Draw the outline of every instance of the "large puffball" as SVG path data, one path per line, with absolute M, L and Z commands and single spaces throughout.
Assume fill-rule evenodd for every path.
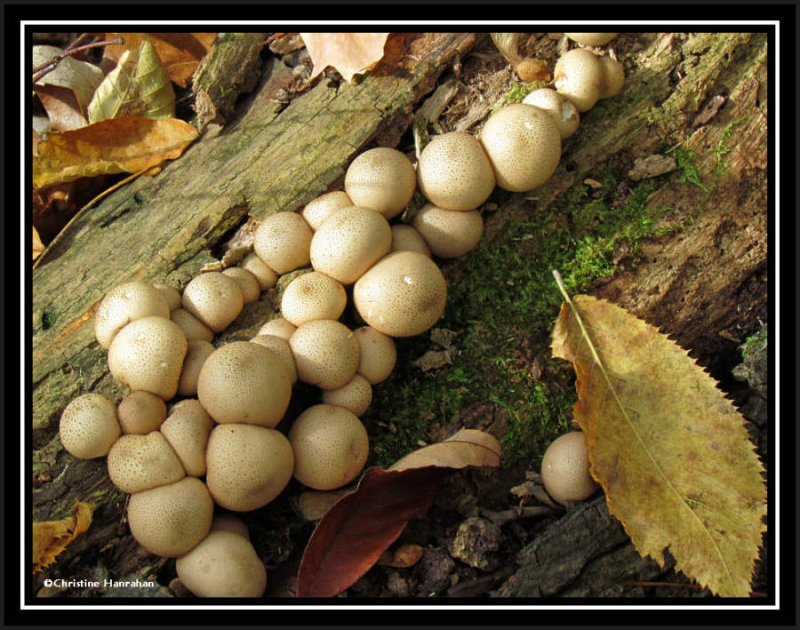
M 125 492 L 131 494 L 176 482 L 185 476 L 185 471 L 176 454 L 162 433 L 154 431 L 146 435 L 124 435 L 118 439 L 109 451 L 107 462 L 109 476 L 116 487 Z
M 319 387 L 326 390 L 337 389 L 347 384 L 355 375 L 359 360 L 359 345 L 352 331 L 338 321 L 330 320 L 315 320 L 306 323 L 296 329 L 289 341 L 295 360 L 299 380 Z
M 352 162 L 345 175 L 345 190 L 354 205 L 372 209 L 390 219 L 401 213 L 412 199 L 416 188 L 417 176 L 411 161 L 400 151 L 390 148 L 375 148 L 362 153 Z
M 462 211 L 455 211 L 442 209 L 432 204 L 426 204 L 415 216 L 413 225 L 425 240 L 433 254 L 442 258 L 453 258 L 461 256 L 475 249 L 479 244 L 484 228 L 483 220 L 478 210 Z
M 116 334 L 129 323 L 138 319 L 149 316 L 157 316 L 169 319 L 170 315 L 170 308 L 168 300 L 163 293 L 151 285 L 138 281 L 134 281 L 117 286 L 108 292 L 99 305 L 95 318 L 95 331 L 96 339 L 103 348 L 107 350 Z
M 343 285 L 338 281 L 320 272 L 314 271 L 302 275 L 294 279 L 286 288 L 281 299 L 281 311 L 284 317 L 295 326 L 299 326 L 309 321 L 324 319 L 338 320 L 344 311 L 347 301 L 347 296 Z
M 159 429 L 174 450 L 187 474 L 194 477 L 200 477 L 206 473 L 206 449 L 209 435 L 215 424 L 211 418 L 198 400 L 190 399 L 179 402 L 173 406 L 169 415 Z
M 353 206 L 354 204 L 348 195 L 342 191 L 335 191 L 324 194 L 308 203 L 301 212 L 302 215 L 313 230 L 317 230 L 328 217 L 335 212 L 343 208 Z
M 63 447 L 77 459 L 91 459 L 106 456 L 113 445 L 119 437 L 121 432 L 115 407 L 112 401 L 100 394 L 88 393 L 77 397 L 68 404 L 61 416 L 59 428 L 59 434 Z
M 310 226 L 301 215 L 293 212 L 278 212 L 266 218 L 260 225 L 255 234 L 254 249 L 259 258 L 270 268 L 278 274 L 284 274 L 309 264 L 309 249 L 313 233 Z
M 234 279 L 215 271 L 200 274 L 191 280 L 184 290 L 182 301 L 183 308 L 213 331 L 218 333 L 223 331 L 233 322 L 242 310 L 244 305 L 244 297 L 238 283 Z M 211 341 L 204 337 L 194 337 L 203 339 Z
M 353 331 L 359 343 L 360 352 L 357 373 L 363 376 L 372 386 L 382 382 L 388 378 L 396 365 L 397 352 L 394 340 L 389 336 L 369 326 L 364 326 Z

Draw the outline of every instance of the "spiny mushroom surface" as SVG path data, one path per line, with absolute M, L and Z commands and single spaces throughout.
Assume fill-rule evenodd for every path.
M 182 303 L 185 309 L 213 331 L 218 333 L 224 330 L 236 319 L 243 309 L 244 303 L 244 296 L 236 281 L 220 272 L 213 271 L 200 274 L 191 280 L 184 289 Z
M 157 316 L 169 319 L 170 315 L 169 303 L 163 293 L 151 285 L 137 281 L 117 285 L 107 293 L 102 300 L 97 310 L 95 318 L 95 331 L 96 339 L 103 348 L 108 350 L 115 335 L 131 322 L 147 316 Z
M 254 248 L 257 255 L 266 265 L 278 274 L 284 274 L 309 264 L 309 248 L 313 232 L 311 228 L 301 215 L 293 212 L 278 212 L 264 219 L 257 230 L 255 235 Z
M 417 185 L 417 176 L 411 161 L 400 151 L 390 148 L 375 148 L 364 152 L 354 159 L 345 175 L 345 190 L 354 205 L 372 209 L 390 219 L 401 213 L 412 199 Z
M 604 70 L 597 55 L 586 49 L 574 49 L 561 56 L 556 63 L 554 70 L 554 81 L 557 92 L 570 100 L 579 112 L 583 113 L 588 111 L 596 104 L 600 97 L 600 88 L 604 75 Z
M 341 283 L 327 275 L 313 270 L 293 280 L 286 288 L 281 299 L 281 310 L 283 317 L 296 326 L 300 326 L 306 322 L 321 319 L 327 319 L 338 320 L 344 311 L 347 301 L 347 295 Z
M 394 340 L 389 336 L 369 326 L 365 326 L 355 330 L 354 334 L 359 343 L 359 361 L 357 373 L 363 376 L 373 386 L 386 380 L 394 369 L 397 359 L 397 353 Z
M 78 459 L 92 459 L 106 456 L 119 437 L 121 431 L 116 409 L 113 402 L 103 395 L 95 393 L 88 393 L 77 397 L 68 404 L 61 416 L 59 430 L 60 441 L 68 452 Z
M 591 496 L 597 489 L 597 485 L 589 471 L 590 465 L 583 432 L 575 431 L 563 435 L 554 440 L 546 450 L 542 460 L 541 468 L 542 480 L 545 488 L 552 498 L 562 504 L 584 500 Z
M 484 228 L 483 220 L 479 212 L 475 210 L 465 211 L 455 211 L 442 209 L 432 204 L 427 204 L 414 216 L 413 225 L 425 240 L 433 254 L 442 258 L 453 258 L 461 256 L 475 249 L 479 244 Z
M 350 207 L 355 205 L 348 195 L 342 191 L 335 191 L 324 194 L 308 203 L 301 212 L 301 214 L 313 230 L 317 230 L 330 215 L 339 210 L 346 207 Z
M 153 394 L 143 391 L 133 391 L 120 402 L 117 411 L 117 415 L 123 434 L 146 434 L 159 429 L 166 417 L 166 405 L 163 399 Z
M 124 492 L 131 494 L 176 482 L 185 476 L 185 471 L 176 454 L 162 433 L 155 431 L 145 435 L 124 435 L 117 440 L 108 453 L 107 464 L 109 475 L 115 486 Z
M 299 380 L 326 390 L 336 389 L 348 383 L 354 377 L 359 361 L 359 345 L 352 331 L 338 321 L 330 320 L 315 320 L 306 323 L 296 329 L 289 341 L 295 360 Z

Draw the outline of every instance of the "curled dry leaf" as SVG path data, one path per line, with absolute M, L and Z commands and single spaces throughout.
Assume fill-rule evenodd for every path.
M 70 90 L 74 95 L 78 106 L 78 110 L 84 114 L 97 88 L 103 80 L 103 73 L 100 68 L 89 63 L 68 56 L 62 58 L 56 67 L 35 84 L 41 86 L 54 86 Z M 50 46 L 33 46 L 33 68 L 41 66 L 63 56 L 64 52 L 61 48 Z
M 346 81 L 351 82 L 354 75 L 366 70 L 383 58 L 384 48 L 389 33 L 300 33 L 313 63 L 313 70 L 308 80 L 314 79 L 328 66 L 334 67 Z
M 351 487 L 346 489 L 330 491 L 306 491 L 297 496 L 292 498 L 291 503 L 294 508 L 305 521 L 315 521 L 321 519 L 334 504 L 342 497 L 354 491 Z
M 62 87 L 46 85 L 37 86 L 33 87 L 48 115 L 49 127 L 46 131 L 66 131 L 83 127 L 89 124 L 80 105 L 75 95 L 71 90 Z
M 421 448 L 400 459 L 391 466 L 388 470 L 400 470 L 433 466 L 457 469 L 469 466 L 485 466 L 496 467 L 500 465 L 501 455 L 501 445 L 492 435 L 478 430 L 470 429 L 462 429 L 444 441 Z
M 93 505 L 78 501 L 73 507 L 73 514 L 59 521 L 33 522 L 33 574 L 37 573 L 54 562 L 57 556 L 63 552 L 76 537 L 88 530 L 92 521 Z

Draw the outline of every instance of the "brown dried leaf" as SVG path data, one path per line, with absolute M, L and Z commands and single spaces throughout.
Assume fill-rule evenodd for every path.
M 103 79 L 103 71 L 98 67 L 86 62 L 80 61 L 70 56 L 62 58 L 53 70 L 46 74 L 36 85 L 41 86 L 55 86 L 67 89 L 74 93 L 80 112 L 85 113 L 95 91 Z M 33 46 L 33 67 L 35 68 L 63 56 L 64 50 L 51 46 Z
M 34 90 L 48 114 L 49 124 L 49 132 L 68 131 L 86 126 L 88 122 L 82 111 L 81 107 L 74 92 L 67 88 L 48 85 L 35 85 Z
M 436 466 L 456 469 L 471 466 L 485 466 L 496 467 L 500 465 L 501 455 L 501 445 L 494 437 L 487 433 L 472 429 L 462 429 L 452 436 L 441 442 L 424 447 L 413 452 L 394 463 L 388 470 L 400 470 L 430 466 Z
M 53 563 L 58 555 L 62 553 L 76 537 L 88 530 L 92 521 L 93 505 L 78 501 L 73 507 L 73 514 L 59 521 L 33 522 L 33 573 L 35 574 Z
M 32 247 L 33 253 L 32 260 L 36 260 L 40 256 L 44 250 L 44 246 L 41 240 L 38 232 L 35 226 L 32 226 L 33 231 L 32 242 Z
M 354 491 L 351 487 L 346 489 L 330 491 L 306 491 L 295 497 L 291 501 L 294 508 L 305 521 L 313 521 L 321 519 L 334 504 L 341 498 Z
M 384 46 L 388 37 L 389 33 L 300 33 L 314 65 L 309 80 L 314 79 L 328 66 L 334 67 L 346 81 L 351 82 L 354 75 L 366 70 L 382 59 L 384 52 Z

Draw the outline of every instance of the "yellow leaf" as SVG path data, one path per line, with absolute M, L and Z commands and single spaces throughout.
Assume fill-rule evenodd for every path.
M 189 144 L 197 138 L 198 133 L 192 126 L 178 119 L 154 120 L 144 118 L 124 117 L 97 123 L 77 130 L 60 133 L 52 133 L 38 143 L 38 152 L 33 161 L 33 179 L 35 188 L 85 177 L 126 172 L 133 173 L 180 156 Z
M 58 521 L 33 522 L 33 570 L 34 574 L 53 563 L 58 555 L 63 552 L 76 537 L 88 530 L 92 521 L 93 505 L 78 501 L 73 507 L 73 513 L 66 518 Z
M 35 260 L 41 255 L 44 250 L 44 247 L 37 230 L 34 225 L 32 228 L 33 230 L 32 240 L 33 260 Z
M 664 564 L 663 550 L 668 549 L 676 561 L 676 568 L 713 592 L 724 597 L 749 597 L 754 565 L 765 529 L 766 493 L 762 467 L 744 425 L 744 419 L 717 388 L 714 380 L 675 343 L 645 322 L 610 303 L 579 295 L 563 305 L 552 334 L 553 356 L 572 361 L 577 375 L 578 402 L 572 410 L 586 437 L 592 476 L 604 487 L 609 510 L 621 521 L 639 553 Z
M 114 70 L 107 75 L 96 91 L 88 108 L 88 117 L 90 123 L 126 116 L 139 116 L 155 119 L 175 117 L 175 97 L 171 82 L 163 68 L 156 52 L 149 40 L 145 39 L 137 49 L 125 51 Z
M 384 46 L 388 37 L 389 33 L 300 33 L 313 63 L 313 68 L 310 79 L 316 78 L 328 65 L 334 67 L 346 81 L 351 82 L 354 75 L 364 71 L 379 61 L 384 56 Z
M 400 470 L 430 466 L 453 468 L 461 468 L 469 466 L 488 466 L 495 467 L 500 465 L 501 455 L 501 447 L 498 441 L 489 434 L 478 430 L 468 429 L 462 429 L 444 441 L 423 447 L 405 456 L 393 464 L 388 470 Z

